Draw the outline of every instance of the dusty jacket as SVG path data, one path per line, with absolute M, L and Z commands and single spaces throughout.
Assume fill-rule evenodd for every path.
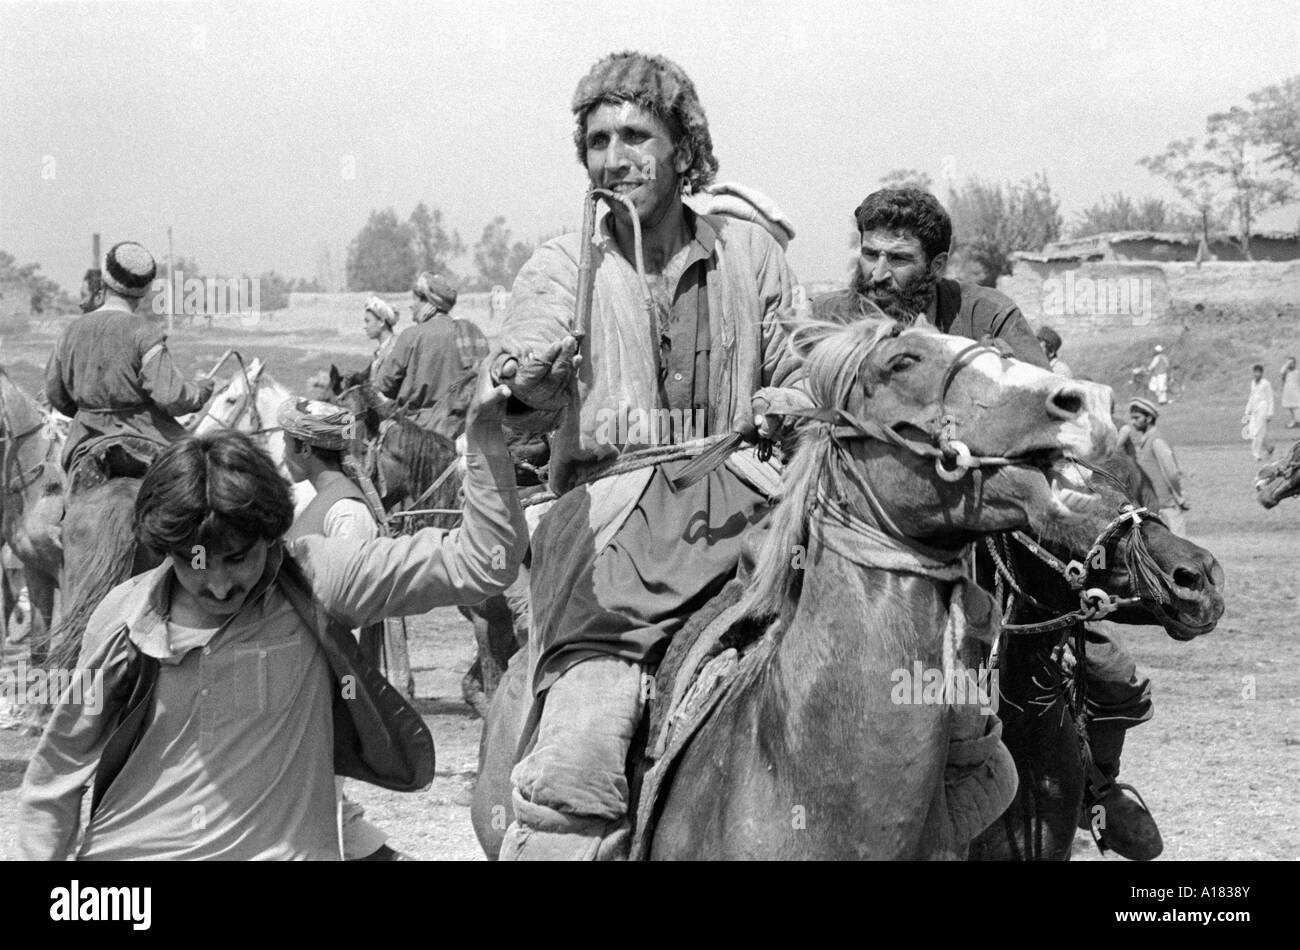
M 134 434 L 166 444 L 186 434 L 172 416 L 199 411 L 213 391 L 211 381 L 203 385 L 186 382 L 173 365 L 162 328 L 145 317 L 124 310 L 105 308 L 80 317 L 64 331 L 51 354 L 46 370 L 46 393 L 52 406 L 73 419 L 63 456 L 65 469 L 78 446 L 88 438 L 99 435 Z
M 514 578 L 528 540 L 509 462 L 470 454 L 465 482 L 466 515 L 463 527 L 449 533 L 431 528 L 400 539 L 381 538 L 363 545 L 315 536 L 270 549 L 263 577 L 221 635 L 232 641 L 253 643 L 252 638 L 304 631 L 319 644 L 334 682 L 333 722 L 316 723 L 312 728 L 333 729 L 334 761 L 324 778 L 332 802 L 334 773 L 405 791 L 427 785 L 433 770 L 432 744 L 421 721 L 375 669 L 365 662 L 349 629 L 382 617 L 419 614 L 441 605 L 472 604 L 503 590 Z M 169 612 L 170 562 L 113 589 L 91 618 L 83 645 L 82 668 L 103 670 L 102 704 L 97 711 L 72 700 L 70 691 L 62 697 L 27 769 L 21 800 L 20 854 L 27 859 L 62 859 L 72 852 L 84 788 L 91 782 L 133 685 L 130 668 L 135 652 L 163 661 L 162 678 L 185 663 L 219 663 L 222 643 L 214 638 L 211 653 L 194 649 L 179 659 L 171 654 L 165 621 Z M 127 762 L 120 777 L 144 783 L 161 782 L 159 762 Z M 227 666 L 212 685 L 239 694 L 250 671 Z M 235 845 L 257 851 L 256 834 L 246 828 Z M 130 829 L 148 854 L 151 827 Z M 165 721 L 167 710 L 159 710 L 149 719 L 146 731 Z M 172 780 L 197 780 L 182 767 Z M 223 764 L 209 761 L 204 768 L 218 773 Z M 302 571 L 299 578 L 288 562 L 289 556 Z M 181 797 L 177 807 L 188 810 L 189 800 Z M 350 683 L 356 689 L 343 692 L 337 685 Z M 284 631 L 264 631 L 272 623 Z M 267 680 L 264 669 L 253 678 Z
M 803 376 L 800 364 L 787 345 L 795 280 L 777 242 L 762 227 L 732 218 L 686 212 L 698 236 L 714 243 L 708 264 L 707 289 L 710 326 L 709 395 L 709 431 L 723 434 L 752 419 L 750 400 L 764 386 L 789 387 Z M 550 484 L 558 493 L 569 489 L 575 467 L 617 454 L 617 447 L 601 443 L 596 432 L 616 414 L 633 410 L 648 412 L 660 409 L 656 374 L 658 359 L 654 330 L 648 325 L 635 268 L 618 250 L 605 215 L 600 221 L 594 240 L 595 279 L 590 337 L 583 345 L 585 358 L 579 374 L 580 421 L 576 428 L 565 425 L 553 436 Z M 516 278 L 501 337 L 519 348 L 519 353 L 540 352 L 570 333 L 575 314 L 580 235 L 570 232 L 540 246 Z M 546 425 L 559 426 L 565 410 L 551 413 Z M 528 416 L 547 415 L 539 409 Z

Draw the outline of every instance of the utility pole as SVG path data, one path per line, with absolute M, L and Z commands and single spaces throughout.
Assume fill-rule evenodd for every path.
M 169 224 L 167 229 L 168 247 L 168 267 L 169 271 L 168 288 L 168 336 L 174 334 L 175 298 L 175 275 L 173 251 L 172 228 Z

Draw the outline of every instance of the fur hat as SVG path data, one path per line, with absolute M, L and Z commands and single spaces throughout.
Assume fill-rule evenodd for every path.
M 579 83 L 574 94 L 572 108 L 577 123 L 574 138 L 580 163 L 586 166 L 586 118 L 591 109 L 603 102 L 627 101 L 646 109 L 668 125 L 680 145 L 689 149 L 692 158 L 691 165 L 683 175 L 687 192 L 694 192 L 714 181 L 718 168 L 705 114 L 692 81 L 678 65 L 661 56 L 626 51 L 612 54 L 597 62 Z
M 146 295 L 156 275 L 156 264 L 150 252 L 141 245 L 134 242 L 120 242 L 112 247 L 106 254 L 102 271 L 102 282 L 115 293 L 125 297 L 139 299 Z

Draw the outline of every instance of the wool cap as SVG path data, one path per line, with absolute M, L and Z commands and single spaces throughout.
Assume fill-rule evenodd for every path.
M 1133 397 L 1129 403 L 1130 410 L 1137 410 L 1146 414 L 1154 421 L 1158 418 L 1159 413 L 1155 405 L 1146 399 L 1139 397 Z
M 143 298 L 148 291 L 156 275 L 156 264 L 150 252 L 141 245 L 134 242 L 120 242 L 109 249 L 105 256 L 102 272 L 103 283 L 113 292 L 128 298 Z

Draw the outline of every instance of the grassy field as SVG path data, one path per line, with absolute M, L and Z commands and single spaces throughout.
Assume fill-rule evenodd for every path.
M 1156 717 L 1129 734 L 1122 778 L 1138 786 L 1159 822 L 1165 839 L 1165 859 L 1294 859 L 1300 856 L 1300 813 L 1295 806 L 1300 777 L 1300 639 L 1297 635 L 1296 567 L 1300 564 L 1300 499 L 1266 512 L 1254 501 L 1251 483 L 1257 465 L 1237 433 L 1251 363 L 1262 360 L 1273 380 L 1283 357 L 1300 344 L 1272 314 L 1211 320 L 1194 330 L 1144 328 L 1096 337 L 1066 337 L 1066 357 L 1080 374 L 1113 384 L 1122 403 L 1130 366 L 1146 363 L 1152 341 L 1165 342 L 1175 367 L 1175 399 L 1160 421 L 1184 469 L 1191 503 L 1188 533 L 1217 556 L 1226 573 L 1226 612 L 1216 632 L 1190 643 L 1177 643 L 1155 627 L 1126 627 L 1121 638 L 1153 682 Z M 438 775 L 429 790 L 405 796 L 351 783 L 350 792 L 391 835 L 393 845 L 421 859 L 481 858 L 467 818 L 480 726 L 460 699 L 459 678 L 472 660 L 471 631 L 456 612 L 442 609 L 414 622 L 413 648 L 418 704 L 438 743 Z M 171 344 L 181 364 L 204 370 L 230 345 L 270 361 L 272 374 L 294 389 L 331 361 L 359 367 L 368 357 L 368 341 L 216 329 L 179 332 Z M 0 730 L 0 860 L 15 855 L 17 793 L 35 739 Z M 0 345 L 0 362 L 29 392 L 35 388 L 53 335 L 33 332 L 21 341 L 7 336 Z M 1292 440 L 1279 411 L 1271 432 L 1282 452 Z M 1086 834 L 1076 841 L 1076 858 L 1100 860 Z

